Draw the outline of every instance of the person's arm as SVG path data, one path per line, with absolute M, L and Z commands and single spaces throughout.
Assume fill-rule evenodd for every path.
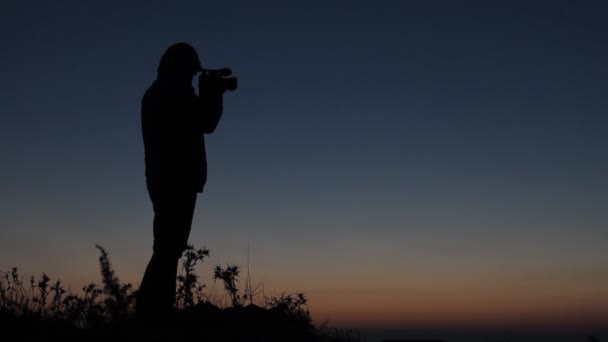
M 200 91 L 200 96 L 198 97 L 199 107 L 199 115 L 201 119 L 201 127 L 204 134 L 209 134 L 214 132 L 221 118 L 223 111 L 223 92 L 224 91 L 210 88 L 202 88 Z
M 218 87 L 218 85 L 210 79 L 206 79 L 199 75 L 199 95 L 197 98 L 197 109 L 200 120 L 200 127 L 205 134 L 213 133 L 217 126 L 221 118 L 223 111 L 223 94 L 225 90 Z

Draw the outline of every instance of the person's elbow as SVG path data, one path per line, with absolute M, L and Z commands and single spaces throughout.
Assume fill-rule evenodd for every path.
M 217 127 L 217 125 L 205 125 L 203 128 L 203 133 L 206 134 L 213 134 Z
M 221 107 L 216 109 L 214 115 L 206 118 L 208 118 L 207 122 L 203 125 L 203 130 L 205 134 L 209 134 L 213 133 L 216 129 L 222 116 L 223 110 Z
M 203 133 L 208 134 L 212 134 L 216 129 L 218 125 L 219 121 L 219 117 L 215 120 L 206 122 L 203 126 Z

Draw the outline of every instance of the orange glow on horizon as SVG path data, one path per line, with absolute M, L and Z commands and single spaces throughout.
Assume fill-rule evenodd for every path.
M 485 294 L 477 292 L 465 293 L 453 293 L 448 296 L 439 294 L 431 295 L 400 295 L 391 290 L 367 295 L 342 293 L 339 297 L 328 292 L 310 293 L 311 311 L 316 322 L 321 323 L 328 321 L 332 324 L 344 327 L 379 328 L 472 328 L 476 329 L 521 328 L 529 329 L 556 328 L 582 328 L 608 326 L 608 302 L 591 304 L 583 298 L 570 298 L 563 296 L 564 302 L 548 297 L 544 298 L 520 293 L 503 293 Z
M 569 329 L 603 327 L 608 326 L 608 298 L 600 280 L 593 288 L 584 284 L 557 282 L 550 289 L 543 287 L 543 283 L 508 284 L 502 283 L 482 283 L 475 280 L 468 281 L 456 280 L 449 284 L 419 279 L 410 281 L 406 287 L 381 288 L 381 282 L 338 286 L 318 281 L 317 286 L 306 289 L 290 283 L 280 283 L 281 279 L 264 280 L 275 289 L 294 289 L 303 291 L 309 300 L 308 307 L 315 323 L 319 325 L 328 322 L 330 326 L 350 328 L 401 329 L 472 329 L 476 330 L 493 329 L 549 329 L 564 328 Z M 84 270 L 70 269 L 71 279 L 62 278 L 63 284 L 70 284 L 72 292 L 80 294 L 82 286 L 93 281 L 101 285 L 101 279 L 97 268 Z M 120 265 L 116 270 L 121 282 L 128 282 L 138 286 L 138 265 Z M 199 272 L 210 290 L 211 280 L 203 276 L 209 272 L 200 268 Z M 222 288 L 216 285 L 216 294 L 223 295 Z M 267 288 L 267 294 L 277 292 Z M 311 278 L 310 283 L 314 283 L 315 279 Z

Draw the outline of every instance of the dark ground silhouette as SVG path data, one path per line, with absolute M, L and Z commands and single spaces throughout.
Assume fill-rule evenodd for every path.
M 245 305 L 252 300 L 245 297 L 248 291 L 242 292 L 232 286 L 238 283 L 238 272 L 232 272 L 239 266 L 231 265 L 225 268 L 217 266 L 214 278 L 224 282 L 224 288 L 233 301 L 231 307 L 218 306 L 201 296 L 199 290 L 204 289 L 196 274 L 191 273 L 196 263 L 209 255 L 206 249 L 196 250 L 189 246 L 182 259 L 182 271 L 177 279 L 178 288 L 175 306 L 179 308 L 153 326 L 135 318 L 134 309 L 134 295 L 136 291 L 128 284 L 122 284 L 112 269 L 106 252 L 102 247 L 100 261 L 103 287 L 91 283 L 83 288 L 84 295 L 75 295 L 66 291 L 58 280 L 55 284 L 45 275 L 37 279 L 32 277 L 29 283 L 19 276 L 16 269 L 8 272 L 0 272 L 0 331 L 12 341 L 72 340 L 85 341 L 131 340 L 164 341 L 175 341 L 181 339 L 212 342 L 221 341 L 299 341 L 322 342 L 378 342 L 382 340 L 435 339 L 451 342 L 535 342 L 539 341 L 564 342 L 600 342 L 607 335 L 605 329 L 586 331 L 488 331 L 484 332 L 439 330 L 365 330 L 353 331 L 314 326 L 303 294 L 288 295 L 266 298 L 263 305 Z
M 230 307 L 219 306 L 204 298 L 200 292 L 204 287 L 198 280 L 198 276 L 192 273 L 195 264 L 210 254 L 206 249 L 196 250 L 189 245 L 182 258 L 182 271 L 177 278 L 178 289 L 173 311 L 154 321 L 138 319 L 135 314 L 137 291 L 129 284 L 122 284 L 112 269 L 108 255 L 103 248 L 97 247 L 101 250 L 100 263 L 103 287 L 91 283 L 83 288 L 83 295 L 75 295 L 65 290 L 59 281 L 54 283 L 45 275 L 38 279 L 32 277 L 28 287 L 15 269 L 8 272 L 0 272 L 0 325 L 2 333 L 19 341 L 63 340 L 98 341 L 118 340 L 173 341 L 185 340 L 196 341 L 306 341 L 317 342 L 358 341 L 355 334 L 327 328 L 318 328 L 314 326 L 303 294 L 264 297 L 260 306 L 233 285 L 238 283 L 238 266 L 234 265 L 224 268 L 217 266 L 214 278 L 224 282 L 224 288 L 233 300 Z

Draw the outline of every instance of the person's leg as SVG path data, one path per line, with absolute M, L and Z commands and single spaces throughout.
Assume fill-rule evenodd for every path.
M 139 291 L 137 301 L 137 316 L 143 318 L 160 318 L 167 315 L 173 309 L 176 292 L 176 279 L 179 260 L 186 247 L 191 227 L 196 198 L 196 193 L 184 193 L 166 192 L 160 193 L 151 191 L 150 196 L 152 200 L 155 214 L 154 219 L 154 241 L 153 254 L 147 267 Z

